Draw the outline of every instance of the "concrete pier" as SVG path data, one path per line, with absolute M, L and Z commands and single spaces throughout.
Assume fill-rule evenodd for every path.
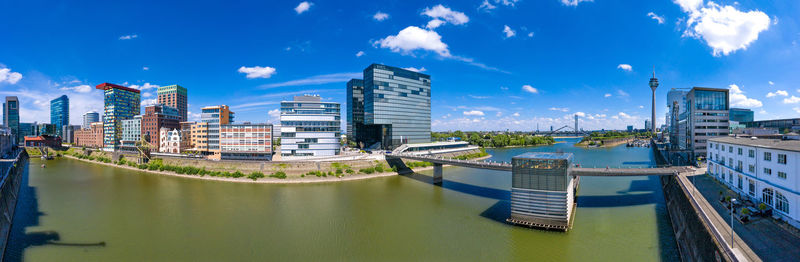
M 575 189 L 577 181 L 569 172 L 573 155 L 569 153 L 545 153 L 534 152 L 512 157 L 512 167 L 511 214 L 508 222 L 524 226 L 567 231 L 571 226 L 570 221 L 574 212 Z
M 441 164 L 436 163 L 434 164 L 433 175 L 433 184 L 437 185 L 441 185 L 443 181 L 443 165 Z

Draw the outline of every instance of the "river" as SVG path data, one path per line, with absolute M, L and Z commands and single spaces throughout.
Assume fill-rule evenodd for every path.
M 5 261 L 328 261 L 332 260 L 363 261 L 387 260 L 394 261 L 444 260 L 487 261 L 631 261 L 680 260 L 658 180 L 654 177 L 585 177 L 581 181 L 574 227 L 568 233 L 545 231 L 512 226 L 504 222 L 509 213 L 510 172 L 491 171 L 454 167 L 444 168 L 444 184 L 440 187 L 431 184 L 431 170 L 419 174 L 324 184 L 263 184 L 231 183 L 164 176 L 65 159 L 47 161 L 47 168 L 41 168 L 42 160 L 31 160 L 29 176 L 24 181 Z M 512 156 L 531 151 L 561 151 L 574 153 L 576 162 L 586 166 L 650 166 L 653 162 L 653 153 L 647 148 L 580 148 L 572 146 L 573 138 L 551 146 L 487 150 L 495 161 L 509 161 Z M 56 243 L 79 244 L 105 242 L 106 246 L 68 246 L 51 244 Z

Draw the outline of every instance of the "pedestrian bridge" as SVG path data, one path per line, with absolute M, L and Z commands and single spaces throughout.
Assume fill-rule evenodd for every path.
M 440 186 L 443 181 L 443 165 L 512 172 L 511 203 L 511 213 L 508 222 L 519 225 L 549 229 L 564 230 L 571 228 L 574 213 L 579 177 L 586 176 L 609 177 L 638 176 L 661 176 L 694 174 L 695 170 L 690 167 L 619 168 L 588 168 L 572 163 L 573 157 L 571 153 L 555 153 L 531 152 L 513 157 L 512 162 L 502 162 L 475 160 L 463 160 L 429 154 L 399 152 L 385 155 L 388 162 L 396 166 L 398 161 L 409 160 L 430 162 L 434 164 L 433 177 L 433 183 Z
M 577 176 L 636 176 L 667 175 L 677 175 L 685 173 L 694 173 L 694 168 L 682 166 L 676 167 L 631 168 L 592 168 L 580 167 L 580 165 L 576 165 L 570 168 L 570 175 Z M 405 153 L 398 153 L 396 154 L 387 154 L 386 158 L 395 158 L 429 162 L 434 164 L 435 168 L 444 165 L 502 171 L 512 171 L 512 164 L 509 162 L 500 162 L 477 160 L 463 160 L 452 158 L 433 155 L 424 155 Z

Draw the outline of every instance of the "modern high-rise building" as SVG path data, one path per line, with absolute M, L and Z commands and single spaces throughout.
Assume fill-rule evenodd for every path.
M 62 128 L 62 132 L 61 136 L 62 138 L 62 142 L 71 144 L 75 143 L 75 135 L 77 131 L 81 130 L 81 126 L 79 125 L 67 125 Z
M 729 90 L 725 89 L 694 87 L 687 93 L 687 112 L 682 115 L 681 124 L 686 125 L 686 140 L 684 148 L 690 150 L 692 154 L 692 159 L 706 156 L 708 139 L 719 137 L 726 137 L 729 132 Z
M 159 141 L 160 133 L 162 128 L 166 128 L 170 130 L 175 129 L 179 129 L 180 125 L 178 120 L 179 116 L 179 113 L 177 109 L 173 107 L 160 104 L 145 107 L 145 114 L 141 116 L 141 136 L 144 137 L 154 151 L 159 151 L 160 142 Z
M 667 103 L 668 111 L 665 118 L 667 127 L 665 131 L 669 133 L 669 138 L 670 144 L 673 149 L 679 149 L 678 145 L 681 140 L 685 140 L 685 128 L 681 131 L 679 131 L 679 121 L 681 117 L 681 114 L 685 114 L 686 110 L 686 97 L 690 89 L 678 88 L 672 88 L 667 94 Z
M 293 101 L 281 101 L 281 156 L 327 156 L 338 155 L 340 152 L 341 119 L 340 104 L 333 102 L 322 102 L 320 96 L 314 96 L 307 95 L 303 96 L 295 96 Z
M 50 123 L 55 125 L 56 133 L 61 137 L 64 126 L 69 126 L 69 98 L 65 95 L 63 95 L 50 101 Z M 61 140 L 64 140 L 63 136 Z
M 16 137 L 17 143 L 21 143 L 24 141 L 24 137 L 20 135 L 19 102 L 18 98 L 15 96 L 6 96 L 5 101 L 3 105 L 3 125 L 8 128 L 13 136 Z
M 136 89 L 114 84 L 107 83 L 103 83 L 95 87 L 104 91 L 104 108 L 103 121 L 104 125 L 103 129 L 104 135 L 103 142 L 105 151 L 113 151 L 118 149 L 120 144 L 122 130 L 121 126 L 122 120 L 129 119 L 140 113 L 140 91 Z
M 652 127 L 651 123 L 649 119 L 646 119 L 644 122 L 644 129 L 642 130 L 649 131 L 653 131 L 650 128 Z
M 20 123 L 19 126 L 19 134 L 21 137 L 30 136 L 36 136 L 38 132 L 37 123 L 35 122 L 33 123 Z
M 176 108 L 178 111 L 179 121 L 181 122 L 188 121 L 188 93 L 186 88 L 179 85 L 171 85 L 167 86 L 158 87 L 157 92 L 158 96 L 157 101 L 158 103 Z
M 650 131 L 655 133 L 656 131 L 656 111 L 655 92 L 658 86 L 659 85 L 658 80 L 655 76 L 655 72 L 653 69 L 653 75 L 649 82 L 649 87 L 651 88 L 652 92 L 652 112 L 651 116 L 650 125 L 645 127 L 645 129 L 649 129 Z
M 91 128 L 91 124 L 96 122 L 100 122 L 100 115 L 98 112 L 92 111 L 88 111 L 90 112 L 86 112 L 83 116 L 82 128 L 85 129 L 89 129 Z
M 217 106 L 212 106 L 201 108 L 201 122 L 206 124 L 205 126 L 206 134 L 204 134 L 207 144 L 207 152 L 212 153 L 213 154 L 212 159 L 220 159 L 220 125 L 230 124 L 234 122 L 234 114 L 227 105 L 221 105 Z
M 354 142 L 358 141 L 356 132 L 361 129 L 363 129 L 364 119 L 364 81 L 360 79 L 351 79 L 347 84 L 347 98 L 346 102 L 347 108 L 347 133 L 348 141 L 352 141 Z
M 742 122 L 750 122 L 754 121 L 754 113 L 751 109 L 735 108 L 730 108 L 730 110 L 729 121 L 733 121 L 741 123 Z
M 627 132 L 633 132 L 634 127 L 632 125 L 628 125 L 627 128 Z
M 364 117 L 363 126 L 353 125 L 357 140 L 366 147 L 379 143 L 383 149 L 392 149 L 407 143 L 426 143 L 431 141 L 431 81 L 429 75 L 400 68 L 378 64 L 373 64 L 363 70 Z M 357 85 L 349 85 L 354 89 L 347 92 L 356 94 Z M 348 98 L 348 103 L 352 103 L 354 99 Z

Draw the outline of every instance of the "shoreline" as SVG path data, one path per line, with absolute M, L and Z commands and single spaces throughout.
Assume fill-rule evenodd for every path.
M 586 144 L 576 143 L 575 146 L 585 148 L 607 148 L 616 147 L 620 145 L 625 144 L 629 142 L 628 140 L 624 140 L 622 141 L 612 142 L 608 144 L 605 144 L 605 142 L 602 146 L 596 147 L 591 147 Z
M 185 178 L 223 182 L 246 183 L 269 184 L 300 184 L 321 183 L 338 182 L 362 180 L 373 178 L 396 176 L 401 175 L 396 172 L 388 172 L 373 174 L 360 174 L 340 177 L 315 177 L 295 178 L 283 179 L 266 177 L 254 180 L 244 177 L 238 178 L 222 177 L 204 176 L 180 174 L 174 172 L 143 169 L 132 167 L 125 165 L 119 165 L 112 163 L 107 163 L 85 159 L 81 159 L 70 155 L 61 155 L 63 157 L 84 162 L 137 171 L 160 175 Z M 432 166 L 418 168 L 412 169 L 413 173 L 422 171 L 433 170 Z M 492 157 L 491 155 L 480 157 L 471 160 L 483 160 Z

